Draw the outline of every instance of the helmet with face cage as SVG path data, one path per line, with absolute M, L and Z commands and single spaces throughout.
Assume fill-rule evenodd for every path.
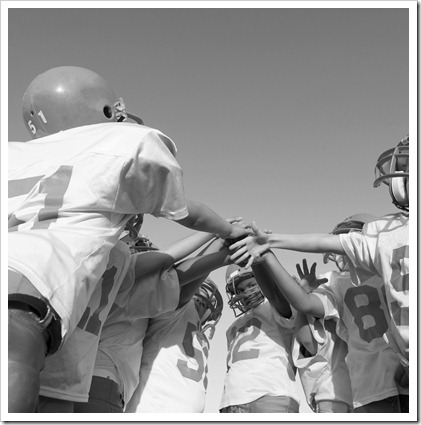
M 226 271 L 226 292 L 229 300 L 228 305 L 234 312 L 235 318 L 255 308 L 263 302 L 265 298 L 261 290 L 254 277 L 254 272 L 250 269 L 246 269 L 236 264 L 231 264 Z M 239 288 L 239 285 L 245 280 L 252 278 L 255 280 L 252 285 L 244 290 Z
M 382 182 L 388 186 L 389 188 L 390 195 L 395 206 L 406 211 L 409 211 L 409 198 L 408 185 L 407 185 L 409 178 L 409 135 L 401 140 L 395 148 L 389 149 L 382 153 L 378 159 L 375 168 L 375 180 L 373 184 L 374 187 L 378 187 Z
M 214 283 L 208 276 L 194 296 L 194 299 L 197 306 L 201 306 L 204 311 L 200 318 L 201 328 L 202 334 L 208 329 L 210 329 L 209 339 L 212 339 L 215 329 L 215 327 L 221 317 L 223 308 L 223 299 L 215 283 Z

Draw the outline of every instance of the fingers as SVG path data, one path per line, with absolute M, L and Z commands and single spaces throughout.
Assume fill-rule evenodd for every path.
M 253 256 L 249 256 L 251 255 L 246 251 L 246 252 L 239 256 L 238 255 L 237 256 L 238 252 L 234 253 L 230 258 L 233 262 L 239 265 L 247 261 L 247 266 L 245 267 L 249 267 L 253 261 Z
M 243 247 L 238 248 L 235 252 L 231 254 L 230 258 L 234 261 L 237 261 L 239 256 L 244 254 L 247 253 L 247 247 L 245 246 L 241 246 Z M 230 250 L 235 249 L 235 246 L 241 242 L 240 240 L 239 242 L 238 242 L 234 244 L 229 247 Z
M 230 245 L 229 248 L 231 250 L 236 250 L 242 248 L 240 247 L 246 248 L 247 239 L 249 239 L 246 237 Z
M 260 233 L 260 229 L 258 227 L 256 222 L 254 221 L 252 221 L 251 224 L 251 228 L 256 235 L 259 231 Z
M 304 276 L 303 272 L 302 272 L 300 264 L 296 264 L 296 269 L 300 279 L 302 279 Z
M 303 259 L 303 271 L 304 275 L 308 275 L 309 273 L 308 265 L 307 264 L 307 260 L 305 259 Z
M 326 278 L 321 278 L 323 279 L 318 279 L 317 281 L 319 285 L 323 284 L 328 282 L 328 279 Z
M 318 263 L 314 262 L 311 267 L 310 273 L 314 275 L 316 274 L 315 272 L 317 264 Z
M 232 218 L 227 218 L 226 221 L 231 224 L 236 223 L 241 223 L 243 218 L 244 217 L 230 217 Z
M 244 268 L 248 268 L 252 266 L 252 265 L 255 260 L 256 259 L 252 256 L 250 256 L 248 261 L 244 267 Z

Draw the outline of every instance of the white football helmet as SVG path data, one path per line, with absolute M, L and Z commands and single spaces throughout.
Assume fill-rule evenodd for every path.
M 120 122 L 130 119 L 140 124 L 144 124 L 141 119 L 127 111 L 122 98 L 117 97 L 109 84 L 102 76 L 88 69 L 72 66 L 63 66 L 61 67 L 53 68 L 37 76 L 29 85 L 24 95 L 22 103 L 22 112 L 24 121 L 32 138 L 35 139 L 76 127 L 92 124 L 111 122 Z
M 378 187 L 382 182 L 389 186 L 389 190 L 393 203 L 399 208 L 408 211 L 409 209 L 409 193 L 407 185 L 409 178 L 409 135 L 401 140 L 395 148 L 387 150 L 378 158 L 375 169 L 375 180 L 373 184 L 374 187 Z
M 226 292 L 229 300 L 228 304 L 234 312 L 235 317 L 240 316 L 250 310 L 254 309 L 263 302 L 265 298 L 258 284 L 254 277 L 254 272 L 250 269 L 246 269 L 235 264 L 231 264 L 227 269 L 226 274 Z M 246 288 L 242 288 L 241 283 L 249 279 L 251 279 Z
M 371 214 L 365 213 L 358 213 L 360 214 L 355 214 L 347 218 L 335 226 L 331 233 L 332 234 L 337 235 L 356 231 L 361 232 L 364 224 L 368 223 L 377 219 L 377 217 Z M 332 253 L 327 253 L 323 255 L 323 261 L 326 265 L 330 261 L 336 262 L 337 268 L 341 271 L 349 271 L 348 259 L 345 255 L 341 255 Z
M 215 327 L 221 317 L 223 308 L 223 299 L 215 283 L 208 277 L 207 277 L 193 298 L 195 303 L 200 316 L 201 331 L 204 333 L 207 329 L 210 329 L 209 339 L 212 339 L 215 329 Z

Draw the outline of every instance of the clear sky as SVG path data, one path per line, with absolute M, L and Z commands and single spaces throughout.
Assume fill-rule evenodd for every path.
M 21 141 L 30 139 L 21 117 L 21 102 L 25 89 L 35 76 L 54 66 L 71 65 L 89 68 L 103 75 L 132 112 L 141 116 L 147 125 L 159 129 L 174 140 L 179 150 L 178 160 L 184 171 L 186 197 L 206 203 L 224 217 L 242 215 L 245 221 L 256 220 L 260 227 L 284 233 L 329 232 L 338 222 L 353 214 L 363 212 L 379 215 L 395 211 L 386 186 L 373 189 L 374 167 L 378 156 L 408 134 L 415 110 L 410 108 L 409 51 L 409 4 L 416 8 L 416 2 L 393 2 L 396 8 L 382 8 L 383 2 L 354 2 L 326 2 L 326 8 L 318 8 L 319 2 L 311 4 L 278 2 L 246 3 L 252 8 L 242 8 L 234 1 L 229 9 L 223 1 L 210 4 L 205 9 L 202 2 L 168 3 L 162 8 L 143 8 L 140 2 L 118 4 L 120 8 L 98 9 L 111 3 L 92 2 L 89 9 L 82 7 L 90 2 L 69 2 L 67 10 L 57 1 L 52 8 L 38 8 L 42 2 L 28 3 L 25 8 L 13 9 L 14 2 L 10 2 L 8 24 L 8 140 Z M 227 306 L 211 343 L 207 412 L 217 412 L 223 384 L 226 354 L 225 331 L 235 317 Z M 147 217 L 142 231 L 160 247 L 190 233 L 187 229 L 165 220 Z M 299 253 L 276 251 L 277 256 L 291 274 L 295 273 L 295 266 L 304 256 Z M 211 274 L 225 297 L 225 268 Z M 310 262 L 317 261 L 319 272 L 328 272 L 333 266 L 323 265 L 321 255 L 306 255 Z

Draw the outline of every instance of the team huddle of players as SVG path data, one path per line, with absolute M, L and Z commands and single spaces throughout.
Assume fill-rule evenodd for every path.
M 319 413 L 409 412 L 409 135 L 378 158 L 374 185 L 388 184 L 393 203 L 404 211 L 379 217 L 358 213 L 337 224 L 330 234 L 277 234 L 260 230 L 254 222 L 246 226 L 240 217 L 224 219 L 204 204 L 184 197 L 182 171 L 175 158 L 177 149 L 173 141 L 161 132 L 146 126 L 140 118 L 130 113 L 100 75 L 80 67 L 57 67 L 37 76 L 27 89 L 23 101 L 23 117 L 33 140 L 26 142 L 9 142 L 9 182 L 8 285 L 9 296 L 8 393 L 10 413 L 51 412 L 175 413 L 204 411 L 207 385 L 207 359 L 213 332 L 222 314 L 223 296 L 208 275 L 218 268 L 227 267 L 225 289 L 236 318 L 226 333 L 228 346 L 227 369 L 220 408 L 221 413 L 299 413 L 299 384 L 312 411 Z M 161 249 L 141 234 L 144 213 L 169 219 L 196 232 Z M 299 278 L 289 275 L 273 252 L 274 248 L 323 254 L 324 262 L 335 262 L 334 270 L 322 276 L 316 276 L 315 264 L 309 269 L 305 259 L 297 268 Z

